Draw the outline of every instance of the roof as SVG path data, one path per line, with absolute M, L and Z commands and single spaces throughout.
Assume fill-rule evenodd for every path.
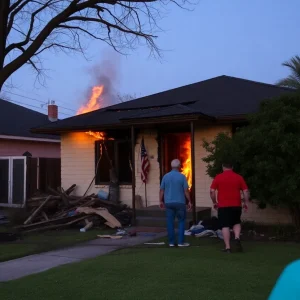
M 31 128 L 39 126 L 43 126 L 49 124 L 50 122 L 47 115 L 38 112 L 24 107 L 10 102 L 2 99 L 0 99 L 0 135 L 7 136 L 21 137 L 30 138 L 37 138 L 58 140 L 59 136 L 48 135 L 32 133 L 30 130 Z
M 257 111 L 261 102 L 266 99 L 277 97 L 287 93 L 293 92 L 293 90 L 269 84 L 252 81 L 244 79 L 227 76 L 221 76 L 151 95 L 122 103 L 77 116 L 62 120 L 34 130 L 37 132 L 56 132 L 66 130 L 77 130 L 89 128 L 103 128 L 121 125 L 125 121 L 148 118 L 157 118 L 176 115 L 183 116 L 188 114 L 205 116 L 217 119 L 222 118 L 238 116 L 244 116 L 250 113 Z

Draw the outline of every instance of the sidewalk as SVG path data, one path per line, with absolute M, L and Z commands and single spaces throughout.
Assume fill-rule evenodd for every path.
M 147 236 L 140 232 L 136 237 L 124 237 L 121 239 L 116 240 L 100 239 L 96 239 L 73 247 L 32 255 L 17 259 L 1 263 L 0 264 L 0 282 L 8 281 L 20 278 L 28 275 L 42 272 L 61 265 L 77 262 L 109 253 L 119 249 L 132 247 L 153 240 L 166 236 L 166 232 L 158 233 L 152 233 L 151 236 L 147 232 Z

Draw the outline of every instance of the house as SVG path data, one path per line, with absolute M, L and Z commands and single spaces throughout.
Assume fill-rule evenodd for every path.
M 196 207 L 212 208 L 212 204 L 209 195 L 209 191 L 211 180 L 206 174 L 206 167 L 202 159 L 206 153 L 202 146 L 202 139 L 211 140 L 220 132 L 226 132 L 233 133 L 237 127 L 246 124 L 246 115 L 257 111 L 261 102 L 266 99 L 276 97 L 293 91 L 288 89 L 268 84 L 226 76 L 221 76 L 108 107 L 33 129 L 33 132 L 41 134 L 61 134 L 61 140 L 62 186 L 69 187 L 75 182 L 78 186 L 77 192 L 80 196 L 86 191 L 95 175 L 95 179 L 88 193 L 96 192 L 100 189 L 107 188 L 109 180 L 109 165 L 111 160 L 116 169 L 120 184 L 120 199 L 127 204 L 135 206 L 135 196 L 139 194 L 148 206 L 158 205 L 159 201 L 158 196 L 161 177 L 170 170 L 170 161 L 175 158 L 180 158 L 183 164 L 183 171 L 187 175 Z M 249 220 L 267 223 L 286 223 L 291 221 L 288 213 L 282 210 L 271 209 L 259 210 L 254 203 L 242 218 Z M 143 136 L 151 166 L 146 189 L 141 180 L 141 174 L 140 143 Z M 108 157 L 102 153 L 107 149 Z M 104 145 L 101 137 L 105 136 Z
M 57 135 L 43 135 L 33 133 L 29 130 L 33 127 L 45 125 L 57 120 L 57 106 L 53 104 L 49 105 L 48 110 L 48 116 L 46 115 L 12 103 L 11 102 L 0 99 L 0 202 L 0 206 L 22 206 L 25 202 L 26 198 L 38 189 L 45 190 L 48 185 L 56 186 L 60 184 L 60 137 Z M 56 175 L 53 175 L 53 170 Z

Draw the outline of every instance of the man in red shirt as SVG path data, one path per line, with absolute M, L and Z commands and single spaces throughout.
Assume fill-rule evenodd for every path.
M 218 218 L 221 226 L 225 244 L 225 249 L 222 251 L 229 253 L 231 252 L 230 243 L 230 228 L 232 228 L 234 232 L 236 245 L 238 251 L 242 251 L 242 248 L 240 240 L 241 226 L 241 216 L 242 210 L 241 191 L 244 196 L 244 209 L 247 211 L 249 199 L 249 194 L 247 185 L 243 177 L 232 171 L 232 163 L 223 163 L 223 173 L 216 176 L 212 183 L 210 190 L 210 195 L 216 209 L 218 209 Z

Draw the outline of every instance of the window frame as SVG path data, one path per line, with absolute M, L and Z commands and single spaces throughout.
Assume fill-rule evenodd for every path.
M 120 146 L 119 145 L 123 143 L 128 143 L 129 148 L 130 152 L 131 161 L 133 160 L 132 156 L 131 145 L 130 140 L 126 139 L 117 139 L 109 141 L 113 143 L 114 155 L 113 159 L 112 159 L 114 163 L 114 167 L 116 171 L 120 186 L 121 185 L 132 185 L 132 176 L 130 181 L 129 182 L 125 181 L 121 181 L 119 177 L 119 161 L 118 157 L 119 151 Z M 98 181 L 96 174 L 97 174 L 97 170 L 96 170 L 99 157 L 99 144 L 103 141 L 95 141 L 94 145 L 95 149 L 95 163 L 94 161 L 95 167 L 95 185 L 97 186 L 108 185 L 111 183 L 108 181 Z M 105 155 L 104 153 L 101 155 Z

